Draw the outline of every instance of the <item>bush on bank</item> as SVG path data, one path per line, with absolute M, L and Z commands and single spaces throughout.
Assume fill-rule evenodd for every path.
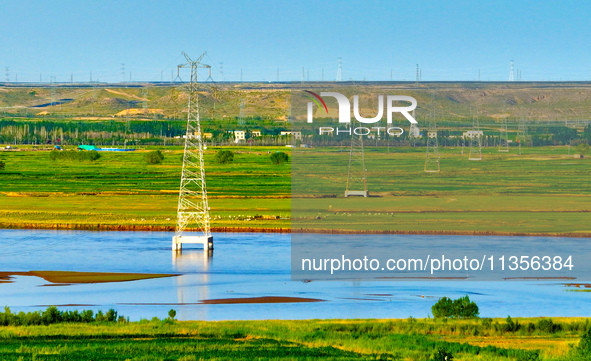
M 49 156 L 52 161 L 93 161 L 97 160 L 102 156 L 98 152 L 93 150 L 89 151 L 64 151 L 52 150 Z

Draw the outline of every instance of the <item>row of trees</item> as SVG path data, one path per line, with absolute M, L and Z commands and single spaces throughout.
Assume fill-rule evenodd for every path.
M 111 308 L 105 313 L 99 310 L 96 314 L 91 310 L 75 311 L 62 311 L 53 306 L 41 311 L 12 313 L 9 307 L 4 307 L 4 312 L 0 312 L 0 326 L 16 326 L 39 325 L 47 325 L 59 323 L 75 323 L 112 322 L 128 322 L 124 316 L 118 316 L 118 312 Z
M 101 144 L 122 145 L 127 143 L 135 145 L 182 144 L 186 129 L 186 121 L 180 120 L 127 121 L 121 120 L 91 121 L 45 120 L 29 120 L 25 122 L 12 119 L 2 119 L 0 123 L 0 143 L 31 144 Z M 286 123 L 262 119 L 243 122 L 239 119 L 207 120 L 202 121 L 204 133 L 211 133 L 211 139 L 205 139 L 210 144 L 232 144 L 235 139 L 232 130 L 245 130 L 248 142 L 254 145 L 271 145 L 286 144 L 291 141 L 290 136 L 281 136 L 280 132 L 290 130 Z M 528 128 L 529 135 L 523 143 L 534 146 L 559 145 L 575 145 L 580 142 L 591 143 L 591 125 L 587 125 L 582 133 L 568 126 L 553 126 L 535 125 Z M 383 133 L 379 136 L 366 138 L 369 144 L 400 146 L 425 146 L 427 139 L 427 130 L 423 127 L 420 138 L 412 138 L 407 131 L 400 136 L 388 136 Z M 462 131 L 442 129 L 437 132 L 438 142 L 441 147 L 467 145 L 470 141 L 462 138 Z M 318 145 L 337 145 L 350 139 L 350 134 L 341 134 L 332 136 L 314 134 L 305 136 L 302 142 Z M 499 134 L 485 129 L 482 141 L 484 146 L 497 146 L 500 140 Z M 253 136 L 253 130 L 261 131 L 261 136 Z

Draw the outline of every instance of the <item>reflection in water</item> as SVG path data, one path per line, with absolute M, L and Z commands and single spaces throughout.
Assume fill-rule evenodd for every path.
M 173 269 L 178 272 L 183 274 L 176 278 L 177 288 L 177 301 L 179 304 L 190 303 L 195 303 L 208 298 L 209 276 L 209 270 L 212 265 L 213 257 L 213 250 L 187 250 L 183 251 L 172 251 L 172 261 Z M 197 314 L 199 319 L 207 319 L 206 307 L 199 307 Z M 180 306 L 177 311 L 179 315 L 179 319 L 187 319 L 189 315 L 184 314 L 185 307 Z M 194 308 L 190 315 L 195 316 Z

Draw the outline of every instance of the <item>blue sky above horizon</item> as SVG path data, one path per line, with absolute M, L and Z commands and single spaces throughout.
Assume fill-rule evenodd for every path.
M 522 80 L 591 80 L 591 50 L 585 45 L 591 37 L 588 15 L 591 11 L 591 3 L 570 1 L 326 1 L 186 1 L 168 2 L 149 0 L 111 1 L 84 1 L 62 0 L 51 1 L 3 0 L 0 4 L 0 81 L 4 81 L 7 66 L 10 81 L 48 82 L 52 76 L 58 82 L 89 81 L 91 71 L 94 80 L 106 82 L 135 81 L 167 81 L 176 74 L 176 65 L 183 63 L 182 50 L 197 58 L 204 50 L 208 52 L 205 62 L 213 66 L 212 77 L 217 81 L 246 81 L 275 81 L 279 72 L 279 81 L 321 80 L 334 80 L 337 72 L 337 58 L 342 57 L 342 80 L 391 80 L 414 80 L 416 63 L 420 65 L 423 81 L 476 80 L 504 81 L 508 80 L 510 61 L 514 60 L 516 77 L 519 70 Z

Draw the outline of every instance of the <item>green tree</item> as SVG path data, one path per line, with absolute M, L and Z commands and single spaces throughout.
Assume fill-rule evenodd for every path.
M 451 300 L 450 298 L 444 297 L 437 301 L 432 307 L 432 313 L 435 318 L 459 318 L 463 319 L 476 318 L 479 316 L 479 307 L 473 302 L 469 298 L 467 295 L 455 300 Z
M 43 322 L 45 325 L 49 325 L 55 323 L 61 322 L 61 312 L 54 306 L 50 306 L 43 312 L 42 317 Z
M 168 315 L 170 319 L 174 320 L 176 316 L 176 311 L 174 309 L 170 309 L 172 310 L 169 310 Z
M 453 302 L 453 312 L 455 317 L 464 319 L 475 318 L 479 316 L 479 307 L 473 302 L 469 298 L 466 294 L 466 296 L 458 299 Z
M 219 150 L 216 154 L 215 159 L 217 163 L 221 164 L 225 164 L 233 162 L 234 158 L 234 154 L 232 151 L 226 150 Z
M 160 150 L 159 150 L 149 152 L 145 155 L 145 159 L 148 164 L 158 164 L 160 163 L 164 160 L 164 156 Z
M 4 170 L 5 168 L 5 162 L 1 160 L 0 161 L 0 170 Z
M 116 311 L 113 309 L 109 309 L 106 314 L 105 316 L 107 321 L 110 322 L 115 322 L 117 319 L 117 311 Z
M 270 159 L 273 164 L 280 165 L 286 163 L 284 162 L 288 162 L 289 158 L 287 154 L 283 152 L 277 151 L 279 152 L 273 153 L 270 157 Z
M 432 306 L 432 312 L 434 317 L 437 318 L 445 318 L 452 317 L 453 315 L 453 302 L 450 298 L 444 297 L 440 299 Z

